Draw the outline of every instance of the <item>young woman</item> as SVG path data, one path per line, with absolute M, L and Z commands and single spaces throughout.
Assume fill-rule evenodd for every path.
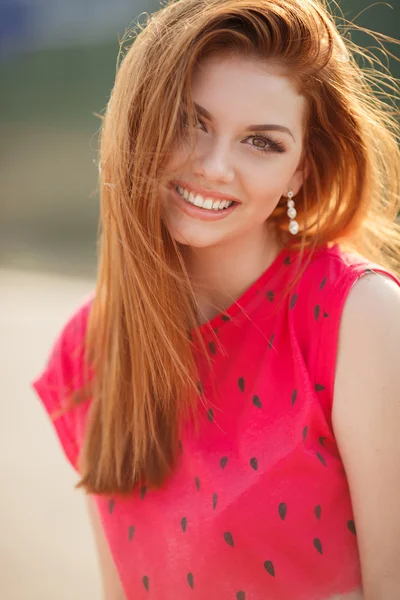
M 151 17 L 122 60 L 104 122 L 101 149 L 101 239 L 97 287 L 68 320 L 54 346 L 47 367 L 33 384 L 53 422 L 67 456 L 81 477 L 78 486 L 86 491 L 99 548 L 106 599 L 309 600 L 393 600 L 400 597 L 400 460 L 400 382 L 397 365 L 400 349 L 399 227 L 394 223 L 399 207 L 400 158 L 393 105 L 384 101 L 384 85 L 398 93 L 397 83 L 388 76 L 359 69 L 352 53 L 357 48 L 342 37 L 319 0 L 178 0 Z

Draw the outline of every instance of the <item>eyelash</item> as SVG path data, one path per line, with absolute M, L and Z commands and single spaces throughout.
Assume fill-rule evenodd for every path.
M 263 148 L 251 145 L 251 148 L 255 149 L 256 151 L 261 153 L 266 154 L 274 152 L 278 153 L 282 153 L 286 152 L 286 149 L 282 142 L 279 141 L 267 136 L 261 135 L 257 132 L 253 132 L 253 134 L 247 137 L 246 140 L 253 138 L 260 139 L 269 144 L 269 147 Z M 199 118 L 196 123 L 200 124 L 206 128 L 205 123 Z M 184 125 L 186 128 L 187 124 L 186 118 L 184 121 Z

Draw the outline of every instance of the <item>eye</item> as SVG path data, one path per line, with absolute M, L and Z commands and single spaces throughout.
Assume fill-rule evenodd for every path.
M 245 140 L 254 140 L 259 142 L 255 145 L 250 144 L 252 148 L 253 148 L 258 152 L 267 153 L 271 153 L 275 152 L 280 153 L 284 153 L 286 150 L 285 146 L 281 142 L 270 137 L 265 136 L 257 134 L 257 135 L 250 136 Z M 261 145 L 257 144 L 261 143 Z
M 202 127 L 204 131 L 208 131 L 207 130 L 205 123 L 202 120 L 198 118 L 196 124 L 196 126 L 200 126 Z
M 207 129 L 205 124 L 198 116 L 195 123 L 195 127 L 197 128 L 199 126 L 203 127 L 205 132 Z M 185 112 L 183 119 L 183 123 L 184 127 L 188 127 L 188 120 L 187 115 Z

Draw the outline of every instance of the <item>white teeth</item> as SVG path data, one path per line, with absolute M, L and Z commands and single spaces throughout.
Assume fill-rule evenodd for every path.
M 203 207 L 203 199 L 199 196 L 195 196 L 193 204 L 199 207 Z M 190 200 L 191 200 L 192 194 L 190 194 L 189 199 Z
M 203 198 L 202 196 L 198 195 L 195 196 L 192 192 L 190 192 L 181 186 L 177 186 L 175 188 L 182 197 L 187 201 L 193 204 L 198 207 L 209 210 L 221 210 L 229 207 L 234 202 L 228 201 L 214 200 L 210 198 Z

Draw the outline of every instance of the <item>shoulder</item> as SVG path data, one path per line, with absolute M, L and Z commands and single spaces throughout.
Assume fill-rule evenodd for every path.
M 400 380 L 398 370 L 398 358 L 400 354 L 400 284 L 394 278 L 371 273 L 358 280 L 348 293 L 341 318 L 332 412 L 332 425 L 349 484 L 357 529 L 365 591 L 370 598 L 393 598 L 400 588 L 400 578 L 396 557 L 400 556 L 400 519 L 398 515 L 397 505 L 400 492 L 400 470 L 399 466 L 400 442 L 398 427 L 400 420 Z
M 361 323 L 364 325 L 370 324 L 369 329 L 376 329 L 376 325 L 384 327 L 384 329 L 390 329 L 390 326 L 400 322 L 400 282 L 388 272 L 387 273 L 368 269 L 365 273 L 363 277 L 357 280 L 357 284 L 352 287 L 347 297 L 343 312 L 343 321 L 342 328 L 346 329 L 351 328 L 359 328 Z
M 301 274 L 300 283 L 304 285 L 309 285 L 319 275 L 323 277 L 321 281 L 321 288 L 332 288 L 340 285 L 343 281 L 356 275 L 361 275 L 369 271 L 375 266 L 379 269 L 379 265 L 374 265 L 368 259 L 356 253 L 345 250 L 337 244 L 330 246 L 324 246 L 316 249 L 311 252 L 306 252 L 303 259 L 299 265 L 302 269 Z
M 32 387 L 41 401 L 53 424 L 70 463 L 76 468 L 79 449 L 81 445 L 88 404 L 84 404 L 71 409 L 71 399 L 76 392 L 84 388 L 87 381 L 84 365 L 85 340 L 89 313 L 93 301 L 94 293 L 83 299 L 67 318 L 57 334 L 48 354 L 42 369 L 31 383 Z
M 308 259 L 306 255 L 300 267 L 301 275 L 294 291 L 297 297 L 297 302 L 300 306 L 303 320 L 308 318 L 318 320 L 322 317 L 326 318 L 326 327 L 337 333 L 346 307 L 346 312 L 354 310 L 353 306 L 362 303 L 365 294 L 372 298 L 370 304 L 377 302 L 395 302 L 399 292 L 400 282 L 394 274 L 380 265 L 373 263 L 361 255 L 344 251 L 336 245 L 330 248 L 325 247 L 315 250 Z M 366 303 L 363 310 L 367 309 Z
M 41 375 L 47 382 L 62 382 L 64 390 L 70 394 L 84 385 L 83 365 L 85 349 L 85 342 L 89 316 L 91 307 L 93 302 L 94 294 L 92 293 L 82 299 L 66 318 L 64 323 L 60 328 L 50 349 L 48 355 L 47 363 L 45 368 Z
M 380 303 L 391 303 L 391 309 L 388 314 L 395 313 L 399 282 L 394 275 L 384 268 L 357 254 L 344 251 L 340 246 L 336 245 L 330 248 L 324 247 L 313 252 L 305 267 L 289 301 L 289 318 L 304 360 L 313 377 L 324 385 L 328 410 L 327 414 L 330 421 L 334 391 L 336 368 L 339 351 L 339 336 L 343 347 L 343 329 L 348 330 L 348 323 L 351 328 L 348 338 L 359 338 L 354 331 L 355 323 L 352 316 L 354 312 L 372 322 L 373 316 L 367 316 L 365 312 L 369 306 L 371 311 L 375 310 L 375 318 L 385 318 L 376 311 Z M 362 303 L 366 292 L 370 298 L 368 305 Z
M 343 404 L 343 392 L 356 385 L 359 389 L 367 381 L 377 387 L 385 388 L 394 375 L 397 383 L 397 361 L 400 354 L 400 283 L 393 278 L 379 273 L 370 272 L 358 280 L 351 288 L 346 298 L 341 317 L 337 356 L 337 368 L 335 388 L 335 402 L 334 406 L 336 418 L 342 419 L 342 411 L 347 409 Z M 357 377 L 363 381 L 357 381 Z

